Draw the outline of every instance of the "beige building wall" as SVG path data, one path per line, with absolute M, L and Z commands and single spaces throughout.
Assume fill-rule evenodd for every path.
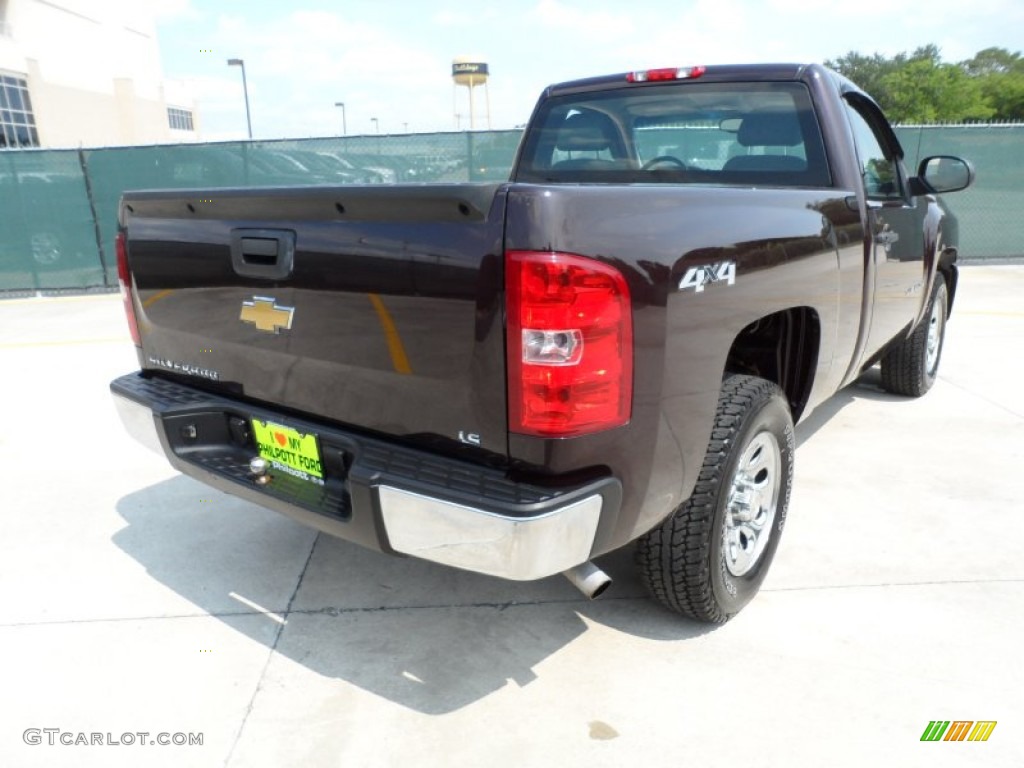
M 199 140 L 195 100 L 182 83 L 166 84 L 162 75 L 151 0 L 0 0 L 0 72 L 23 76 L 27 80 L 41 146 L 48 147 L 100 146 L 161 143 Z M 193 112 L 193 131 L 171 130 L 166 107 L 170 106 Z M 174 92 L 173 103 L 166 98 L 168 88 Z

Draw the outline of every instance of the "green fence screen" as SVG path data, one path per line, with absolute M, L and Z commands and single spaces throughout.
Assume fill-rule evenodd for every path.
M 494 181 L 507 179 L 521 131 L 495 131 L 178 145 L 67 150 L 4 150 L 0 155 L 0 293 L 45 293 L 117 286 L 113 244 L 119 196 L 127 189 L 190 188 L 317 184 Z M 1024 257 L 1024 224 L 1016 212 L 1024 206 L 1024 124 L 995 126 L 898 127 L 911 169 L 928 154 L 958 154 L 973 160 L 979 173 L 976 186 L 949 199 L 960 220 L 963 259 Z
M 108 279 L 99 255 L 95 222 L 79 151 L 34 151 L 0 150 L 0 290 L 54 291 L 64 289 L 78 289 L 105 285 Z
M 968 190 L 951 195 L 947 201 L 960 223 L 961 257 L 966 260 L 985 258 L 1012 258 L 1024 255 L 1024 218 L 1020 213 L 1024 208 L 1024 124 L 1006 124 L 999 125 L 897 127 L 896 132 L 905 152 L 908 169 L 914 172 L 923 157 L 944 154 L 957 155 L 970 160 L 976 166 L 977 182 Z

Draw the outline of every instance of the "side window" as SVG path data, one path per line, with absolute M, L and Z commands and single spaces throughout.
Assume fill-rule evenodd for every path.
M 856 104 L 844 101 L 853 132 L 863 180 L 868 198 L 899 198 L 903 197 L 898 165 L 886 150 L 884 142 L 880 138 L 871 124 L 858 109 Z

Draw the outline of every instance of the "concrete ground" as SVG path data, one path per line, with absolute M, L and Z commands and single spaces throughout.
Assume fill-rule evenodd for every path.
M 965 267 L 938 383 L 924 399 L 910 402 L 881 393 L 876 371 L 837 395 L 798 428 L 797 475 L 789 521 L 772 571 L 759 597 L 726 627 L 710 628 L 675 617 L 646 599 L 625 552 L 602 560 L 617 581 L 601 600 L 589 604 L 561 577 L 521 585 L 364 551 L 186 479 L 124 435 L 107 393 L 108 380 L 137 366 L 117 296 L 0 301 L 0 692 L 0 766 L 803 766 L 1019 766 L 1024 764 L 1024 507 L 1020 486 L 1024 469 L 1024 267 Z M 997 720 L 988 742 L 920 742 L 925 726 L 934 720 Z M 161 733 L 202 734 L 202 745 L 149 745 Z M 92 733 L 128 745 L 61 745 Z

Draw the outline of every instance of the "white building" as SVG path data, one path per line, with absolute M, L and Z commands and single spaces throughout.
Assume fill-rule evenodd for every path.
M 0 148 L 16 146 L 64 147 L 132 145 L 198 140 L 199 128 L 194 98 L 185 84 L 163 80 L 152 5 L 148 0 L 0 0 Z

